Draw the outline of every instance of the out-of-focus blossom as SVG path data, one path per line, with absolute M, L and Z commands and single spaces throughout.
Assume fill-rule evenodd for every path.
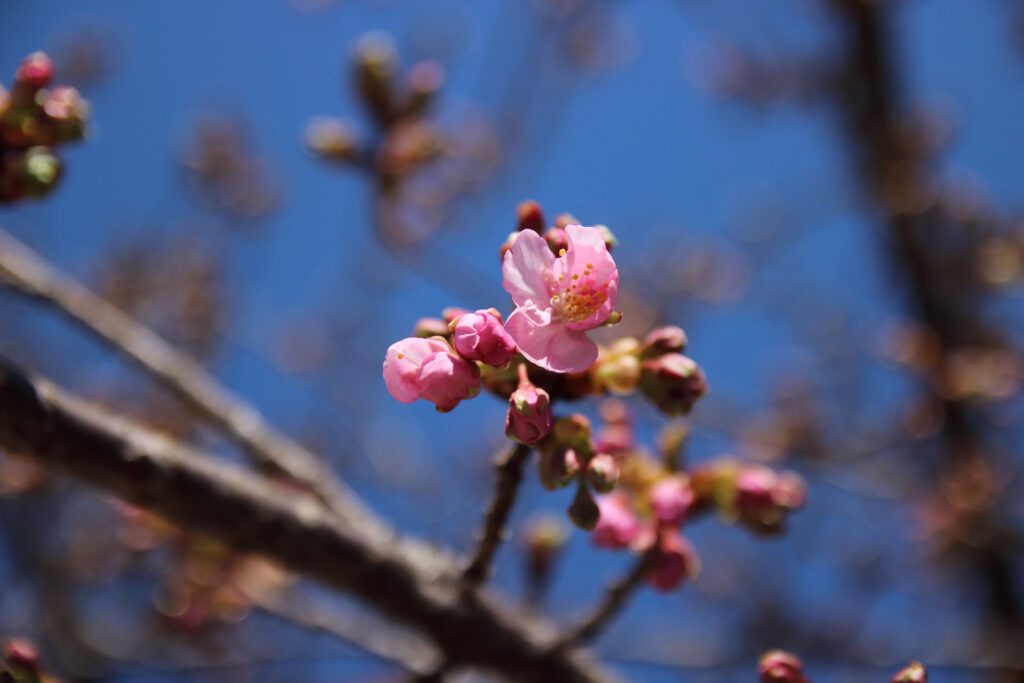
M 925 668 L 920 662 L 914 661 L 895 675 L 892 679 L 892 683 L 927 683 L 927 672 Z
M 699 570 L 699 561 L 695 551 L 689 541 L 674 530 L 665 530 L 660 533 L 657 540 L 658 548 L 655 557 L 646 577 L 649 584 L 657 590 L 667 592 L 675 589 L 685 580 L 696 576 Z
M 599 493 L 608 493 L 613 490 L 618 482 L 620 474 L 618 464 L 612 455 L 605 453 L 597 453 L 590 461 L 587 466 L 586 476 L 589 484 Z
M 808 679 L 803 675 L 803 662 L 793 654 L 779 650 L 766 652 L 759 660 L 759 678 L 762 683 L 808 683 Z
M 695 402 L 707 392 L 707 383 L 703 370 L 690 358 L 677 353 L 670 353 L 642 362 L 639 387 L 644 394 L 655 403 L 662 412 L 671 416 L 688 414 Z
M 599 518 L 592 535 L 592 542 L 599 547 L 611 549 L 625 549 L 630 547 L 641 528 L 640 523 L 630 507 L 627 495 L 616 493 L 600 497 L 597 502 L 599 510 Z
M 650 502 L 652 511 L 655 517 L 661 524 L 675 526 L 682 524 L 690 507 L 694 501 L 694 495 L 687 479 L 681 475 L 676 475 L 662 478 L 650 488 Z

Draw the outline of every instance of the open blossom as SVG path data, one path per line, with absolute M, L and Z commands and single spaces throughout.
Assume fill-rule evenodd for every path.
M 505 366 L 517 352 L 516 344 L 503 326 L 500 314 L 491 308 L 490 310 L 479 310 L 474 313 L 465 313 L 453 320 L 453 337 L 454 345 L 459 354 L 469 360 L 477 360 L 494 367 Z
M 433 402 L 441 412 L 451 411 L 461 400 L 478 395 L 480 386 L 479 371 L 476 365 L 454 354 L 446 341 L 436 337 L 426 339 L 411 337 L 395 343 L 389 347 L 383 367 L 383 374 L 389 393 L 398 401 L 408 403 L 420 398 Z
M 524 356 L 532 362 L 553 372 L 580 372 L 588 369 L 597 359 L 598 347 L 584 332 L 604 324 L 613 310 L 617 298 L 618 272 L 600 231 L 591 227 L 571 225 L 565 228 L 568 246 L 556 259 L 544 238 L 532 231 L 524 231 L 517 234 L 503 261 L 503 287 L 510 293 L 517 308 L 509 317 L 505 326 Z

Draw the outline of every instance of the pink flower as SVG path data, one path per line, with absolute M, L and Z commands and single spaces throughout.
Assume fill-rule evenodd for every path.
M 526 445 L 535 444 L 550 433 L 554 420 L 548 393 L 536 387 L 525 378 L 525 365 L 520 365 L 521 380 L 517 390 L 510 395 L 506 424 L 506 434 L 509 438 Z
M 685 478 L 677 476 L 671 476 L 662 479 L 652 486 L 650 493 L 650 500 L 652 512 L 658 521 L 667 525 L 678 526 L 684 521 L 688 510 L 694 499 L 694 494 Z
M 649 584 L 659 591 L 670 591 L 679 586 L 685 579 L 696 576 L 699 566 L 699 562 L 695 551 L 689 541 L 673 530 L 660 533 L 658 539 L 659 551 L 646 577 Z
M 641 530 L 641 525 L 630 508 L 626 497 L 621 495 L 613 494 L 600 497 L 597 501 L 600 514 L 597 524 L 593 531 L 592 540 L 599 547 L 611 549 L 624 549 L 629 547 Z
M 589 368 L 598 357 L 597 345 L 583 333 L 604 323 L 613 311 L 617 296 L 618 272 L 600 231 L 595 228 L 571 225 L 565 228 L 569 247 L 556 259 L 544 238 L 532 231 L 524 231 L 517 234 L 503 261 L 503 287 L 510 293 L 517 308 L 510 316 L 505 326 L 524 356 L 535 364 L 554 372 L 580 372 Z
M 462 314 L 454 320 L 453 335 L 454 345 L 459 354 L 469 360 L 477 360 L 494 367 L 505 366 L 517 352 L 516 344 L 503 326 L 500 314 L 493 309 Z
M 452 353 L 451 348 L 445 340 L 437 337 L 427 338 L 406 338 L 389 346 L 383 368 L 383 374 L 389 393 L 398 401 L 408 403 L 420 398 L 433 402 L 441 413 L 450 411 L 463 399 L 471 398 L 479 393 L 479 371 L 476 365 Z

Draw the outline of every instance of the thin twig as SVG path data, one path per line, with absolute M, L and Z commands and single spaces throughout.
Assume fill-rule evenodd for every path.
M 494 553 L 505 535 L 505 527 L 523 476 L 523 466 L 531 451 L 529 446 L 519 444 L 501 455 L 495 465 L 497 480 L 493 497 L 485 513 L 484 526 L 475 553 L 464 569 L 462 577 L 467 587 L 475 587 L 486 581 Z
M 66 275 L 4 231 L 0 229 L 0 284 L 53 307 L 133 361 L 243 448 L 258 464 L 286 475 L 306 486 L 329 507 L 354 524 L 368 523 L 369 518 L 361 501 L 318 458 L 296 442 L 268 425 L 258 411 L 222 387 L 194 360 L 90 290 Z
M 641 584 L 651 564 L 657 556 L 658 548 L 656 543 L 652 548 L 638 558 L 629 573 L 609 585 L 602 600 L 587 617 L 582 620 L 558 642 L 556 648 L 569 648 L 581 645 L 592 639 L 604 629 L 623 608 L 629 598 Z
M 30 377 L 0 358 L 0 448 L 62 471 L 158 515 L 179 526 L 210 536 L 237 552 L 263 555 L 292 571 L 354 595 L 387 617 L 409 626 L 434 641 L 452 667 L 476 667 L 496 672 L 513 680 L 555 680 L 567 683 L 591 683 L 614 680 L 578 653 L 552 651 L 553 626 L 501 606 L 489 595 L 474 593 L 466 600 L 452 562 L 439 553 L 425 558 L 408 550 L 409 543 L 380 532 L 378 526 L 352 527 L 308 497 L 295 498 L 288 488 L 257 474 L 185 447 L 167 436 L 145 429 L 129 418 L 107 411 L 72 395 L 48 381 Z

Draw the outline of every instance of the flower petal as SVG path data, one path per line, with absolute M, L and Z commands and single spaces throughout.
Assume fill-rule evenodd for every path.
M 543 305 L 548 302 L 550 295 L 548 287 L 548 279 L 551 265 L 555 258 L 545 240 L 538 234 L 530 229 L 519 233 L 504 257 L 502 268 L 503 274 L 503 286 L 509 293 L 517 306 L 521 306 L 530 301 Z
M 507 330 L 518 346 L 521 353 L 530 361 L 553 372 L 581 372 L 586 370 L 597 360 L 598 350 L 597 345 L 582 332 L 568 329 L 563 323 L 552 319 L 550 311 L 542 310 L 530 304 L 518 308 L 511 314 L 505 326 Z

